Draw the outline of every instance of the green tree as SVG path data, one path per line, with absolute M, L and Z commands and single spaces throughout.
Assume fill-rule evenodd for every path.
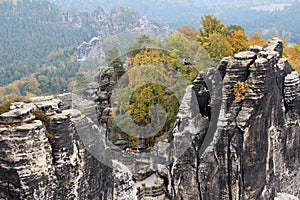
M 172 34 L 171 34 L 167 40 L 166 47 L 167 49 L 172 51 L 178 55 L 181 56 L 186 56 L 190 55 L 191 47 L 191 41 L 186 38 L 182 33 L 176 32 Z
M 211 34 L 216 33 L 217 33 L 225 35 L 228 31 L 228 29 L 216 16 L 212 15 L 206 15 L 201 17 L 202 21 L 201 22 L 201 28 L 199 29 L 200 41 L 202 38 L 209 37 Z
M 110 49 L 106 52 L 106 61 L 108 65 L 116 59 L 119 58 L 120 54 L 118 49 L 115 47 L 114 47 Z
M 204 48 L 208 51 L 209 55 L 213 58 L 221 59 L 221 58 L 232 55 L 232 53 L 233 53 L 231 44 L 229 42 L 226 37 L 219 33 L 214 33 L 210 35 L 203 44 Z
M 210 56 L 214 59 L 220 59 L 224 57 L 232 55 L 234 53 L 245 50 L 248 45 L 248 38 L 244 31 L 242 27 L 237 25 L 230 25 L 229 27 L 223 24 L 216 16 L 212 15 L 206 15 L 202 17 L 201 26 L 199 30 L 199 35 L 198 40 L 203 47 L 207 50 Z

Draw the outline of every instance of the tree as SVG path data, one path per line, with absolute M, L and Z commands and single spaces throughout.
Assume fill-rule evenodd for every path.
M 238 30 L 234 30 L 229 34 L 228 39 L 229 42 L 232 47 L 232 51 L 233 53 L 237 53 L 243 51 L 245 51 L 248 47 L 248 37 L 242 28 Z
M 131 58 L 135 57 L 138 53 L 141 53 L 144 49 L 149 48 L 160 48 L 161 46 L 160 41 L 152 38 L 149 37 L 151 36 L 145 35 L 140 35 L 136 37 L 136 42 L 132 45 L 129 47 L 127 51 Z
M 119 51 L 116 47 L 114 47 L 109 50 L 108 51 L 106 54 L 106 61 L 108 65 L 120 56 Z
M 230 25 L 229 27 L 225 25 L 218 19 L 213 15 L 207 15 L 202 17 L 201 24 L 202 26 L 199 30 L 199 35 L 198 40 L 203 47 L 207 50 L 209 54 L 213 59 L 217 58 L 217 60 L 223 58 L 223 57 L 232 55 L 234 53 L 246 50 L 248 46 L 248 37 L 245 33 L 243 27 L 236 25 Z
M 265 46 L 269 43 L 265 40 L 264 40 L 258 32 L 254 32 L 256 33 L 253 33 L 248 44 L 249 46 L 253 45 L 264 46 Z
M 22 80 L 23 84 L 24 82 L 23 86 L 23 90 L 19 89 L 22 91 L 22 96 L 27 96 L 29 94 L 33 94 L 40 95 L 41 93 L 41 89 L 39 87 L 40 85 L 37 79 L 33 77 L 27 77 Z
M 172 34 L 171 34 L 167 40 L 166 47 L 167 49 L 172 51 L 176 54 L 182 57 L 184 56 L 188 56 L 190 54 L 191 46 L 191 41 L 188 40 L 182 33 L 176 32 Z
M 177 31 L 185 35 L 188 39 L 193 40 L 197 39 L 196 38 L 199 34 L 199 30 L 196 29 L 188 26 L 184 26 L 182 27 L 177 29 Z
M 216 33 L 222 34 L 224 35 L 226 34 L 228 30 L 227 28 L 216 16 L 212 15 L 206 15 L 201 17 L 202 21 L 201 22 L 201 26 L 202 26 L 199 30 L 200 40 L 201 42 L 201 38 L 209 37 L 211 34 Z
M 203 44 L 204 48 L 208 51 L 209 55 L 213 58 L 221 59 L 221 58 L 232 55 L 233 52 L 232 47 L 226 37 L 219 33 L 214 33 L 210 35 Z
M 285 57 L 287 57 L 292 66 L 298 73 L 299 75 L 300 73 L 300 45 L 296 44 L 295 44 L 292 46 L 287 47 L 284 49 L 284 53 Z

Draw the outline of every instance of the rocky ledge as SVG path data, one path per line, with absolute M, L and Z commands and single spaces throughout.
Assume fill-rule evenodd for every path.
M 113 184 L 112 169 L 108 168 L 93 158 L 85 148 L 80 139 L 75 127 L 75 122 L 80 118 L 84 117 L 79 110 L 65 110 L 64 108 L 71 107 L 66 104 L 63 104 L 61 99 L 70 99 L 70 94 L 63 95 L 33 98 L 30 103 L 13 103 L 10 111 L 1 115 L 0 136 L 0 199 L 112 199 Z

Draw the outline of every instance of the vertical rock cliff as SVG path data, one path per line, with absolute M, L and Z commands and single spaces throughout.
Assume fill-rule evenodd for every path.
M 283 45 L 281 40 L 274 38 L 267 48 L 251 47 L 247 51 L 236 54 L 232 57 L 222 59 L 218 68 L 223 79 L 222 100 L 220 115 L 218 119 L 217 128 L 212 140 L 203 152 L 195 151 L 205 145 L 202 139 L 195 139 L 191 148 L 183 155 L 174 159 L 176 161 L 171 166 L 170 181 L 173 185 L 170 192 L 175 199 L 274 199 L 278 193 L 286 193 L 299 197 L 300 193 L 299 185 L 300 131 L 300 105 L 300 92 L 299 75 L 291 67 L 287 60 L 282 57 Z M 175 141 L 178 136 L 174 135 Z M 207 133 L 205 137 L 210 137 Z
M 11 107 L 11 111 L 1 115 L 0 119 L 1 123 L 0 132 L 0 199 L 112 199 L 113 186 L 112 169 L 104 165 L 91 156 L 82 143 L 77 132 L 74 124 L 77 119 L 85 117 L 77 110 L 60 110 L 62 103 L 58 98 L 51 97 L 32 99 L 32 103 L 27 104 L 23 103 L 16 103 Z
M 253 46 L 247 51 L 222 59 L 217 69 L 210 70 L 206 73 L 200 73 L 192 85 L 187 87 L 173 132 L 174 140 L 170 143 L 159 141 L 151 154 L 142 156 L 138 160 L 141 166 L 151 166 L 139 177 L 145 177 L 152 173 L 151 180 L 155 174 L 160 177 L 158 184 L 145 185 L 142 180 L 135 184 L 136 171 L 132 172 L 131 168 L 137 170 L 137 161 L 130 155 L 119 152 L 119 156 L 106 154 L 110 143 L 106 134 L 98 134 L 96 138 L 88 134 L 104 128 L 111 109 L 109 105 L 110 93 L 115 83 L 111 80 L 112 68 L 100 67 L 95 75 L 95 79 L 73 95 L 74 108 L 84 107 L 83 112 L 71 108 L 73 94 L 65 94 L 54 97 L 43 97 L 33 98 L 30 103 L 13 103 L 9 112 L 0 115 L 0 199 L 137 199 L 163 199 L 166 195 L 169 199 L 198 200 L 223 199 L 298 199 L 300 195 L 299 183 L 300 179 L 300 77 L 291 67 L 288 61 L 282 57 L 283 47 L 282 41 L 274 38 L 266 48 Z M 87 146 L 100 148 L 99 155 L 105 155 L 112 168 L 101 163 L 88 152 Z M 99 127 L 88 124 L 94 120 Z

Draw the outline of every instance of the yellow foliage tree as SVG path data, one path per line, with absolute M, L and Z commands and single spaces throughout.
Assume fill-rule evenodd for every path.
M 197 39 L 200 43 L 207 51 L 212 58 L 220 59 L 224 57 L 232 55 L 234 53 L 245 50 L 248 46 L 248 37 L 245 33 L 242 27 L 235 25 L 227 26 L 222 23 L 216 16 L 212 15 L 207 15 L 202 17 L 201 26 L 202 26 L 199 30 L 199 35 Z
M 246 92 L 249 88 L 249 86 L 247 82 L 242 82 L 238 81 L 234 86 L 234 90 L 235 100 L 240 101 L 241 101 L 245 100 L 245 96 L 244 96 Z
M 232 47 L 226 37 L 219 33 L 211 33 L 204 41 L 202 45 L 203 45 L 206 50 L 207 50 L 209 55 L 213 58 L 217 58 L 220 59 L 224 57 L 232 55 L 233 53 Z
M 268 43 L 268 41 L 267 41 L 262 38 L 260 33 L 256 32 L 254 33 L 253 33 L 248 43 L 249 46 L 254 45 L 262 46 L 262 47 L 267 45 Z
M 286 47 L 284 53 L 284 54 L 288 59 L 292 66 L 298 73 L 299 75 L 300 73 L 300 45 L 298 44 L 294 44 L 294 45 L 290 47 Z
M 232 31 L 228 37 L 228 40 L 229 42 L 232 47 L 232 51 L 233 53 L 237 53 L 243 51 L 245 51 L 248 47 L 248 37 L 244 30 L 234 30 L 233 33 Z

